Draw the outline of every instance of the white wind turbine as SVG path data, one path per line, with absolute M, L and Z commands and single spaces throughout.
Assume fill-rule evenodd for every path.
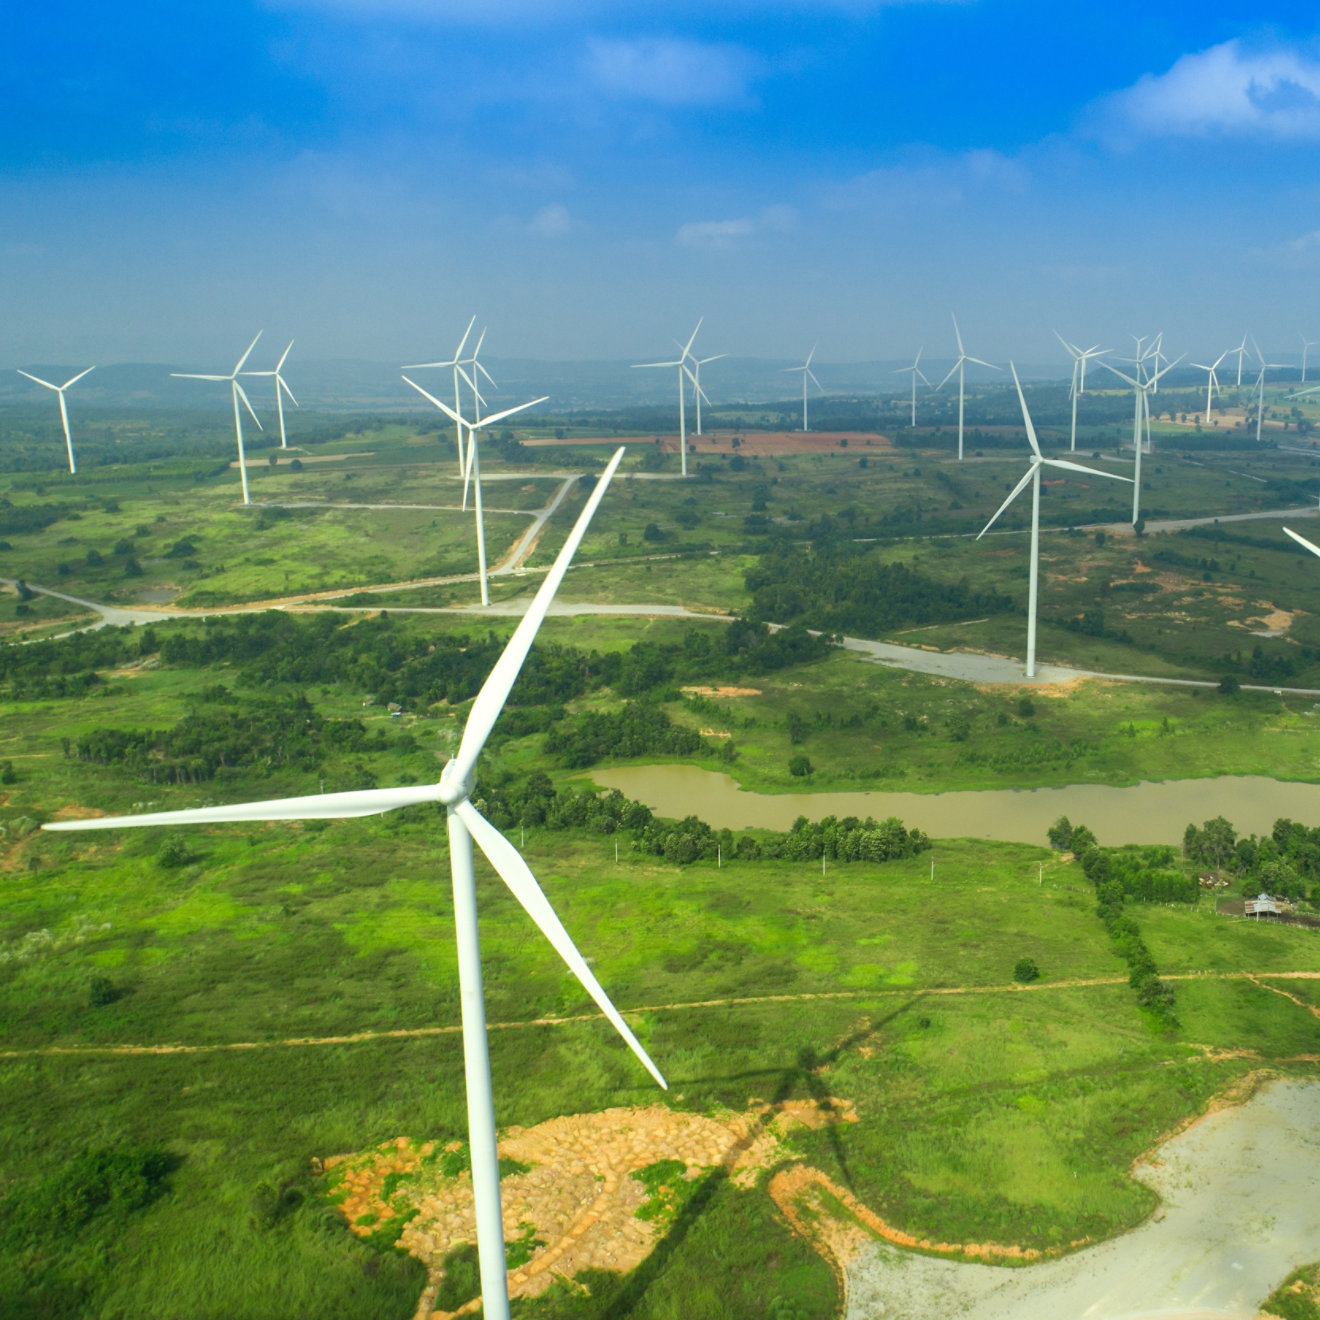
M 706 363 L 724 358 L 728 354 L 722 353 L 702 358 L 697 358 L 689 355 L 692 364 L 688 371 L 689 378 L 693 384 L 696 410 L 696 427 L 695 434 L 700 436 L 702 432 L 701 404 L 703 400 L 708 403 L 710 402 L 700 383 L 700 369 Z
M 412 370 L 448 367 L 453 369 L 454 411 L 461 413 L 460 378 L 467 381 L 475 393 L 476 387 L 463 369 L 462 353 L 475 321 L 475 314 L 470 320 L 457 347 L 454 358 L 444 361 L 405 365 L 404 370 Z M 463 471 L 465 466 L 463 444 L 463 424 L 456 424 L 456 435 L 459 471 Z
M 919 367 L 920 358 L 925 346 L 919 349 L 912 365 L 904 368 L 896 369 L 893 374 L 911 373 L 911 427 L 916 428 L 916 399 L 917 379 L 920 378 L 929 388 L 931 383 Z
M 295 407 L 299 406 L 289 387 L 280 373 L 293 345 L 291 340 L 272 371 L 249 371 L 241 374 L 251 377 L 273 377 L 275 382 L 275 390 L 281 442 L 281 449 L 287 449 L 287 444 L 283 400 L 285 394 Z
M 1283 527 L 1282 531 L 1296 542 L 1312 553 L 1320 557 L 1320 548 L 1307 539 L 1294 532 L 1287 527 Z
M 1298 334 L 1302 344 L 1301 379 L 1301 383 L 1305 383 L 1307 370 L 1309 348 L 1320 343 L 1320 341 L 1310 341 L 1306 340 L 1305 336 Z
M 466 421 L 458 411 L 454 410 L 404 375 L 405 381 L 455 422 L 456 426 L 467 430 L 465 489 L 468 478 L 472 480 L 475 496 L 474 500 L 481 602 L 484 607 L 489 605 L 488 581 L 478 447 L 476 432 L 506 418 L 545 401 L 549 395 L 490 415 L 480 421 Z
M 1180 358 L 1167 363 L 1163 368 L 1142 378 L 1140 372 L 1140 357 L 1136 368 L 1139 374 L 1135 379 L 1106 362 L 1099 364 L 1132 386 L 1134 391 L 1134 417 L 1133 440 L 1135 450 L 1134 489 L 1132 521 L 1134 525 L 1138 522 L 1141 487 L 1141 468 L 1143 448 L 1143 417 L 1148 421 L 1149 415 L 1148 394 L 1156 388 L 1160 377 L 1182 360 Z
M 1207 388 L 1207 399 L 1205 415 L 1205 424 L 1209 426 L 1211 419 L 1211 404 L 1214 393 L 1221 392 L 1217 377 L 1217 368 L 1228 354 L 1228 350 L 1219 356 L 1212 365 L 1192 363 L 1188 365 L 1208 371 Z
M 170 373 L 174 377 L 195 379 L 219 382 L 225 381 L 231 384 L 231 389 L 239 464 L 244 504 L 248 506 L 250 502 L 239 400 L 241 399 L 259 430 L 263 429 L 238 379 L 244 365 L 261 334 L 260 330 L 239 360 L 231 374 L 227 375 L 187 373 Z
M 1246 345 L 1248 336 L 1245 332 L 1241 342 L 1237 348 L 1228 350 L 1226 355 L 1234 354 L 1238 357 L 1237 368 L 1237 375 L 1236 388 L 1240 391 L 1242 383 L 1242 375 L 1243 359 L 1247 352 Z
M 1264 401 L 1264 390 L 1265 374 L 1267 369 L 1280 369 L 1283 364 L 1267 363 L 1264 359 L 1259 348 L 1253 338 L 1252 345 L 1259 361 L 1259 370 L 1257 382 L 1258 399 L 1257 414 L 1256 439 L 1258 444 L 1261 440 Z
M 86 369 L 67 381 L 62 385 L 56 385 L 20 369 L 16 369 L 20 375 L 55 392 L 58 398 L 60 412 L 66 443 L 70 474 L 76 474 L 76 465 L 64 392 L 71 386 L 95 368 L 94 366 Z
M 802 372 L 803 429 L 804 434 L 808 431 L 808 380 L 815 384 L 818 390 L 823 394 L 824 390 L 820 383 L 811 370 L 810 365 L 817 348 L 814 344 L 804 363 L 801 367 L 792 367 L 780 369 L 785 372 Z
M 672 367 L 677 368 L 678 374 L 681 467 L 683 477 L 687 477 L 687 450 L 684 375 L 692 376 L 687 367 L 687 360 L 691 352 L 691 347 L 702 324 L 704 315 L 698 322 L 686 344 L 682 346 L 680 357 L 677 361 L 654 362 L 641 364 L 631 364 L 635 368 L 646 369 Z
M 653 1078 L 666 1090 L 667 1083 L 590 970 L 518 850 L 472 805 L 477 761 L 503 708 L 558 587 L 624 451 L 620 447 L 605 470 L 553 566 L 472 705 L 456 757 L 447 763 L 437 784 L 326 794 L 226 806 L 46 824 L 48 830 L 106 829 L 133 826 L 345 818 L 380 814 L 397 808 L 426 803 L 440 803 L 446 810 L 454 907 L 472 1174 L 484 1314 L 491 1320 L 507 1320 L 509 1314 L 495 1119 L 483 995 L 473 851 L 474 840 L 506 885 Z
M 1109 351 L 1094 345 L 1084 351 L 1064 339 L 1056 330 L 1054 333 L 1073 360 L 1073 372 L 1070 387 L 1071 409 L 1071 427 L 1070 450 L 1075 451 L 1077 411 L 1078 396 L 1084 392 L 1086 364 L 1091 358 L 1102 356 Z
M 1010 361 L 1010 365 L 1019 397 L 1027 436 L 1032 452 L 1029 469 L 979 534 L 977 540 L 981 539 L 1028 484 L 1032 484 L 1032 507 L 1026 674 L 1029 678 L 1035 676 L 1035 663 L 1039 561 L 1039 521 L 1042 468 L 1047 466 L 1121 481 L 1130 481 L 1130 478 L 1089 468 L 1069 461 L 1045 458 L 1042 453 L 1015 368 Z
M 962 461 L 964 454 L 964 379 L 965 363 L 970 362 L 996 370 L 1001 370 L 995 365 L 966 355 L 955 314 L 951 313 L 958 349 L 958 358 L 938 388 L 942 388 L 957 371 L 959 384 L 958 459 Z M 915 375 L 913 381 L 914 392 L 913 407 L 915 426 Z

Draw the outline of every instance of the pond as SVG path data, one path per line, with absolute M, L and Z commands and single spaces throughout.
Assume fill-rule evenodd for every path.
M 685 765 L 619 766 L 592 772 L 594 781 L 644 803 L 662 816 L 680 818 L 694 814 L 715 828 L 741 829 L 751 827 L 786 830 L 800 814 L 814 820 L 828 815 L 884 818 L 894 816 L 934 837 L 981 837 L 999 841 L 1045 843 L 1048 826 L 1062 814 L 1093 829 L 1101 843 L 1181 843 L 1186 825 L 1223 815 L 1242 833 L 1267 834 L 1279 816 L 1312 824 L 1320 822 L 1320 784 L 1285 782 L 1262 776 L 1226 776 L 1210 779 L 1145 782 L 1123 788 L 1083 784 L 1031 789 L 961 791 L 927 794 L 904 792 L 835 792 L 766 794 L 744 791 L 730 776 Z

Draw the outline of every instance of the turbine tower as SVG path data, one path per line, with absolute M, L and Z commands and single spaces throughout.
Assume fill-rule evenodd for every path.
M 1207 385 L 1207 399 L 1205 415 L 1205 424 L 1209 426 L 1211 419 L 1211 406 L 1213 393 L 1221 392 L 1217 377 L 1217 368 L 1228 354 L 1227 350 L 1217 358 L 1214 363 L 1209 365 L 1193 363 L 1188 364 L 1199 369 L 1206 370 L 1208 374 Z
M 808 379 L 815 384 L 818 390 L 824 394 L 823 388 L 809 366 L 817 349 L 814 344 L 804 363 L 801 367 L 792 367 L 780 369 L 785 372 L 802 372 L 803 430 L 805 434 L 808 430 Z
M 1084 392 L 1086 365 L 1091 358 L 1102 356 L 1109 351 L 1094 345 L 1084 351 L 1066 340 L 1055 330 L 1055 336 L 1073 359 L 1073 372 L 1070 387 L 1071 409 L 1071 422 L 1070 451 L 1075 451 L 1077 411 L 1078 396 Z
M 686 344 L 682 346 L 680 357 L 677 361 L 654 362 L 641 364 L 631 364 L 635 369 L 639 368 L 643 369 L 672 367 L 677 368 L 678 374 L 681 468 L 683 478 L 687 477 L 687 452 L 684 373 L 691 378 L 691 374 L 687 368 L 687 360 L 690 355 L 692 345 L 704 319 L 704 315 L 698 322 Z
M 1320 341 L 1310 341 L 1306 340 L 1305 336 L 1298 334 L 1302 344 L 1301 379 L 1301 383 L 1305 384 L 1307 377 L 1306 375 L 1307 371 L 1309 348 L 1320 343 Z
M 910 428 L 916 428 L 916 399 L 917 379 L 920 378 L 929 388 L 931 383 L 919 367 L 920 358 L 925 346 L 919 349 L 912 365 L 908 367 L 896 369 L 893 374 L 912 373 L 911 380 L 911 417 Z
M 295 407 L 299 406 L 289 387 L 280 373 L 293 345 L 291 340 L 273 371 L 252 371 L 242 373 L 250 377 L 273 377 L 275 382 L 275 395 L 277 406 L 281 444 L 281 449 L 287 449 L 283 398 L 285 394 Z
M 1042 468 L 1047 466 L 1122 481 L 1131 481 L 1126 477 L 1089 468 L 1066 460 L 1047 459 L 1042 454 L 1015 368 L 1010 362 L 1021 406 L 1027 436 L 1032 452 L 1029 469 L 977 537 L 978 542 L 1028 484 L 1032 485 L 1032 506 L 1026 673 L 1027 678 L 1035 677 L 1036 630 L 1039 565 L 1039 521 Z
M 233 371 L 228 375 L 185 373 L 170 373 L 175 377 L 219 382 L 226 381 L 231 384 L 235 429 L 244 505 L 251 504 L 247 477 L 241 417 L 239 404 L 240 398 L 259 429 L 263 429 L 240 383 L 238 378 L 247 359 L 261 335 L 260 331 L 240 358 Z
M 405 365 L 404 370 L 413 370 L 448 367 L 453 369 L 454 411 L 461 413 L 460 378 L 468 380 L 467 374 L 463 369 L 462 353 L 475 321 L 475 314 L 471 319 L 460 340 L 453 358 L 445 361 Z M 456 424 L 456 435 L 458 464 L 460 473 L 464 472 L 463 428 L 462 424 Z
M 1141 360 L 1139 356 L 1136 368 L 1139 377 L 1133 378 L 1104 361 L 1099 364 L 1131 385 L 1134 391 L 1134 417 L 1133 440 L 1135 450 L 1134 491 L 1132 520 L 1133 526 L 1140 520 L 1139 508 L 1141 488 L 1141 466 L 1143 447 L 1143 417 L 1148 421 L 1149 415 L 1148 394 L 1156 388 L 1160 377 L 1183 359 L 1179 358 L 1168 363 L 1160 370 L 1141 379 Z
M 202 823 L 328 819 L 373 815 L 419 803 L 438 803 L 446 809 L 457 946 L 470 1149 L 484 1315 L 490 1320 L 508 1320 L 509 1310 L 494 1106 L 483 996 L 473 854 L 474 840 L 506 885 L 652 1077 L 665 1090 L 668 1084 L 588 967 L 520 853 L 473 805 L 477 762 L 581 538 L 624 452 L 620 447 L 602 475 L 558 557 L 473 704 L 456 757 L 449 761 L 436 784 L 317 795 L 219 807 L 52 823 L 43 828 L 61 830 Z
M 1001 370 L 997 366 L 979 359 L 972 358 L 966 354 L 955 315 L 951 313 L 958 349 L 958 359 L 937 388 L 942 388 L 957 371 L 959 384 L 958 459 L 962 462 L 964 454 L 964 372 L 966 363 L 970 362 L 996 370 Z M 915 376 L 914 378 L 914 422 L 915 426 Z
M 459 412 L 454 410 L 407 377 L 402 376 L 408 384 L 456 423 L 456 427 L 467 429 L 465 484 L 471 476 L 475 492 L 475 513 L 481 602 L 484 607 L 489 605 L 488 582 L 479 458 L 476 432 L 519 412 L 545 401 L 549 395 L 490 415 L 480 421 L 466 421 Z
M 1228 350 L 1227 354 L 1234 354 L 1238 357 L 1237 368 L 1237 375 L 1236 388 L 1240 391 L 1242 383 L 1242 373 L 1243 359 L 1246 353 L 1246 345 L 1248 336 L 1245 332 L 1240 345 L 1236 348 Z
M 76 475 L 76 463 L 71 438 L 71 434 L 66 403 L 64 395 L 67 389 L 96 367 L 92 366 L 82 371 L 61 385 L 57 385 L 17 368 L 18 374 L 57 393 L 62 424 L 65 437 L 70 473 Z

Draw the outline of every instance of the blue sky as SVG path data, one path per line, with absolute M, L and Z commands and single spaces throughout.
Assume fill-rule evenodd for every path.
M 148 360 L 228 362 L 259 327 L 310 355 L 406 361 L 445 352 L 473 312 L 490 325 L 489 353 L 552 358 L 659 356 L 704 313 L 703 348 L 747 355 L 853 360 L 950 353 L 949 311 L 957 311 L 971 353 L 1040 362 L 1057 354 L 1050 327 L 1087 343 L 1162 329 L 1175 352 L 1218 353 L 1250 329 L 1274 355 L 1297 351 L 1299 331 L 1320 339 L 1320 19 L 1312 6 L 1118 3 L 1088 8 L 1027 0 L 879 3 L 863 0 L 643 4 L 592 0 L 271 0 L 98 6 L 55 0 L 11 15 L 0 67 L 0 357 L 13 363 Z

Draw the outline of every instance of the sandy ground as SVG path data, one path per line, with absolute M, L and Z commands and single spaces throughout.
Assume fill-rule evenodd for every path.
M 971 1320 L 1245 1320 L 1256 1318 L 1259 1304 L 1295 1266 L 1320 1257 L 1320 1084 L 1281 1081 L 1266 1088 L 1245 1106 L 1220 1110 L 1170 1140 L 1133 1174 L 1158 1192 L 1163 1203 L 1152 1219 L 1128 1234 L 1055 1261 L 1016 1268 L 941 1260 L 874 1243 L 861 1249 L 848 1266 L 847 1320 L 942 1320 L 955 1315 Z
M 690 431 L 687 437 L 691 455 L 740 453 L 746 456 L 773 456 L 835 452 L 844 456 L 868 453 L 875 457 L 893 458 L 896 454 L 889 440 L 881 435 L 849 431 L 839 432 L 808 431 L 773 432 L 718 430 L 698 435 Z M 594 444 L 623 445 L 653 445 L 658 437 L 664 453 L 678 453 L 680 440 L 677 434 L 650 435 L 594 437 L 575 437 L 570 440 L 543 439 L 527 440 L 522 442 L 529 447 Z M 736 448 L 733 443 L 736 435 L 740 442 Z

